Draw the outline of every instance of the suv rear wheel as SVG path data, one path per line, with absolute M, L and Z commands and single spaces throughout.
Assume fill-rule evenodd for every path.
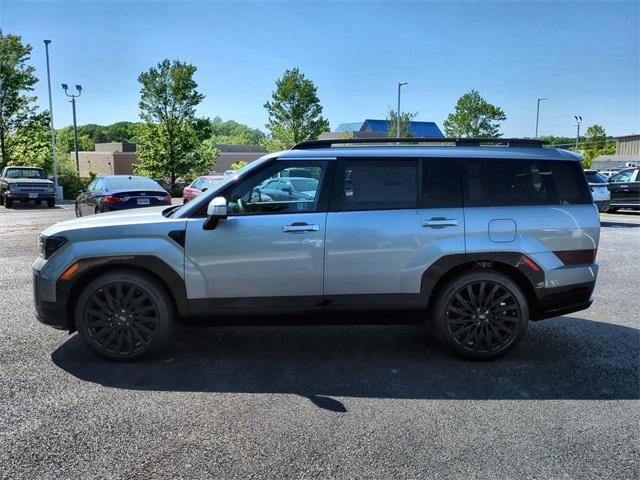
M 114 272 L 104 274 L 91 282 L 82 292 L 78 300 L 75 311 L 76 327 L 83 341 L 94 351 L 103 356 L 113 360 L 134 360 L 158 350 L 166 344 L 172 332 L 175 314 L 166 289 L 153 278 L 139 272 Z
M 516 346 L 526 333 L 529 319 L 529 311 L 525 296 L 515 282 L 505 275 L 494 271 L 475 270 L 461 275 L 448 282 L 441 291 L 433 310 L 433 325 L 436 336 L 455 353 L 464 358 L 478 360 L 487 360 L 500 357 Z

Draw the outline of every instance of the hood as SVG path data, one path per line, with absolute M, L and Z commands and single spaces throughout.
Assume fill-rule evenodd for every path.
M 5 178 L 4 180 L 8 183 L 44 183 L 53 185 L 54 182 L 50 180 L 46 179 L 21 178 Z
M 161 213 L 171 206 L 161 206 L 126 210 L 119 212 L 103 213 L 61 222 L 54 224 L 42 232 L 42 235 L 49 236 L 81 230 L 94 229 L 106 229 L 122 227 L 128 227 L 127 230 L 139 227 L 143 229 L 150 224 L 160 223 L 164 223 L 169 220 Z

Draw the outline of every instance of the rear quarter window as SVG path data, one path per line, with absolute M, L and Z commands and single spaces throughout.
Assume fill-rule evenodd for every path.
M 579 162 L 571 161 L 537 160 L 503 159 L 471 159 L 464 161 L 465 169 L 464 204 L 469 207 L 482 206 L 591 204 L 592 200 L 586 178 Z

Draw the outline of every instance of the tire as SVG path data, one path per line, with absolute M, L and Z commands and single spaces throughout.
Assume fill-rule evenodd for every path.
M 76 202 L 75 209 L 75 213 L 76 217 L 81 217 L 81 216 L 78 204 Z
M 3 206 L 4 204 L 4 195 L 0 194 L 0 206 Z
M 489 270 L 472 270 L 452 279 L 441 289 L 433 310 L 433 329 L 436 337 L 454 353 L 462 358 L 474 360 L 490 360 L 503 356 L 515 347 L 525 336 L 529 319 L 529 308 L 525 297 L 518 285 L 504 274 Z
M 128 361 L 135 360 L 159 351 L 165 346 L 172 335 L 175 318 L 175 312 L 168 293 L 160 283 L 148 275 L 132 271 L 104 273 L 94 280 L 82 291 L 75 308 L 75 324 L 81 338 L 90 349 L 108 359 L 118 361 Z
M 9 209 L 13 208 L 13 199 L 8 197 L 5 197 L 4 200 L 4 204 L 5 208 Z
M 183 197 L 183 205 L 185 205 L 189 202 L 188 201 L 187 199 Z
M 47 199 L 47 207 L 50 208 L 54 208 L 55 206 L 55 200 L 53 199 Z

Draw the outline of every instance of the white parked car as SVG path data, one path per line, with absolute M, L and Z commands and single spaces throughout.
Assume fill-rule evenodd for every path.
M 596 204 L 600 212 L 604 212 L 608 210 L 610 205 L 611 194 L 609 188 L 608 179 L 604 173 L 593 170 L 585 170 L 585 174 L 588 180 L 594 203 Z

